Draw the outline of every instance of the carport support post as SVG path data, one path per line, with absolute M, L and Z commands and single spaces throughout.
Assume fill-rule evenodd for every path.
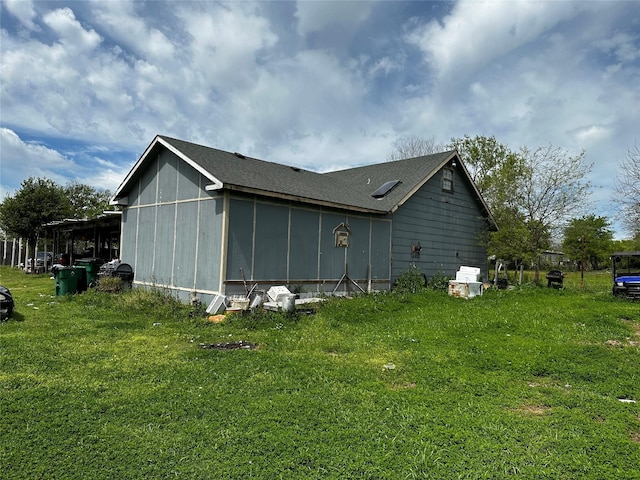
M 12 242 L 11 265 L 12 269 L 14 267 L 15 263 L 15 257 L 16 243 L 16 239 L 14 238 Z

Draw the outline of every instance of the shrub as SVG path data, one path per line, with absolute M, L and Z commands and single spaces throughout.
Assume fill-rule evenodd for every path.
M 438 291 L 448 291 L 449 280 L 452 278 L 443 274 L 439 272 L 434 274 L 428 282 L 428 286 L 433 290 Z
M 426 284 L 426 277 L 417 267 L 413 267 L 399 274 L 394 290 L 399 293 L 417 293 L 423 290 Z

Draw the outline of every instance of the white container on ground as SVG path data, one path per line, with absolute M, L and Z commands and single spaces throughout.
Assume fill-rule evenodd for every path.
M 287 295 L 291 295 L 291 292 L 284 286 L 273 286 L 267 291 L 267 295 L 271 302 L 279 302 L 283 296 Z
M 449 295 L 451 296 L 468 299 L 477 296 L 481 296 L 483 292 L 483 286 L 482 282 L 464 282 L 451 280 L 449 283 Z

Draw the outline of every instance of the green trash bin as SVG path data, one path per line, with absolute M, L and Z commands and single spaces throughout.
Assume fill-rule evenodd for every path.
M 87 269 L 83 266 L 74 266 L 73 268 L 76 274 L 76 278 L 77 286 L 76 291 L 77 293 L 87 291 Z
M 75 265 L 85 268 L 86 272 L 86 285 L 90 287 L 94 286 L 98 279 L 98 273 L 100 268 L 104 263 L 103 259 L 97 258 L 83 258 L 75 261 Z
M 77 293 L 78 287 L 78 273 L 74 267 L 58 267 L 55 272 L 55 294 L 58 296 L 63 296 Z

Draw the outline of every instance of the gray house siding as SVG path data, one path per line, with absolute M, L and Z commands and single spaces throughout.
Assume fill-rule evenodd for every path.
M 428 181 L 403 205 L 393 215 L 392 256 L 392 277 L 395 282 L 399 274 L 415 265 L 429 278 L 435 275 L 454 276 L 461 265 L 480 267 L 486 279 L 486 250 L 481 244 L 481 237 L 488 228 L 487 221 L 478 210 L 473 188 L 457 174 L 453 192 L 444 192 L 441 187 L 441 172 L 438 172 Z M 419 244 L 423 248 L 418 255 L 412 255 L 412 244 Z
M 121 260 L 133 266 L 137 284 L 162 286 L 174 290 L 181 299 L 188 299 L 190 292 L 196 290 L 213 295 L 220 291 L 220 276 L 224 197 L 204 191 L 205 178 L 170 152 L 163 151 L 150 162 L 128 194 L 129 206 L 123 211 Z

